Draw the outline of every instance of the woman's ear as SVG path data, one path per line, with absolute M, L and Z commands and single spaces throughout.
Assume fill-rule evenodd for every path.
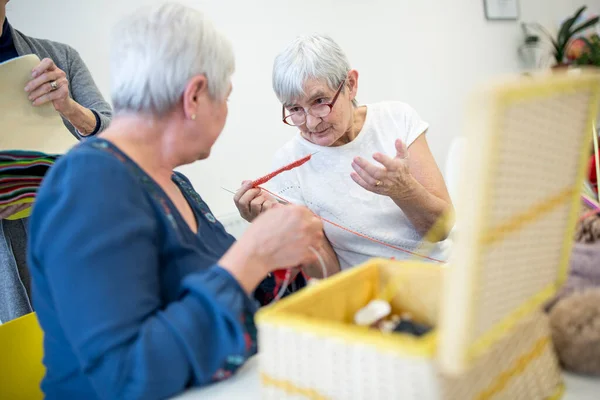
M 351 70 L 348 72 L 347 81 L 347 85 L 349 89 L 349 96 L 350 100 L 354 100 L 356 96 L 358 87 L 358 79 L 359 75 L 357 70 Z
M 191 78 L 186 85 L 183 95 L 183 107 L 186 120 L 187 119 L 195 119 L 196 114 L 200 103 L 204 97 L 208 95 L 208 86 L 206 77 L 203 75 L 198 75 Z

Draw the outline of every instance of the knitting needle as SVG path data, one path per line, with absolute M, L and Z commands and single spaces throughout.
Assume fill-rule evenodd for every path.
M 289 202 L 283 200 L 278 198 L 274 198 L 281 204 L 288 204 Z M 230 190 L 223 187 L 220 188 L 234 195 L 236 194 L 235 192 Z

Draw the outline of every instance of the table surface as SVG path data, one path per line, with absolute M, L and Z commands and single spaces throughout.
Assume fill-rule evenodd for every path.
M 217 400 L 221 399 L 225 400 L 240 399 L 260 399 L 259 369 L 258 362 L 258 357 L 253 357 L 240 369 L 236 375 L 225 381 L 200 389 L 191 389 L 172 400 L 196 400 L 203 399 Z M 589 378 L 568 373 L 564 373 L 564 377 L 566 388 L 566 393 L 561 400 L 597 400 L 600 396 L 600 379 Z

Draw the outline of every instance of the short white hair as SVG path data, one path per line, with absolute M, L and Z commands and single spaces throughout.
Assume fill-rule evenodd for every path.
M 194 76 L 204 74 L 207 78 L 209 93 L 213 99 L 221 101 L 226 97 L 235 65 L 233 51 L 230 43 L 200 11 L 175 3 L 164 3 L 157 6 L 144 7 L 126 17 L 118 23 L 113 32 L 110 45 L 111 96 L 115 113 L 130 112 L 154 113 L 161 116 L 173 108 L 181 98 L 189 80 Z
M 337 90 L 342 81 L 346 78 L 348 73 L 351 69 L 349 61 L 340 46 L 330 36 L 319 34 L 313 34 L 298 37 L 276 56 L 273 67 L 272 81 L 273 89 L 282 104 L 290 104 L 300 97 L 305 95 L 304 86 L 309 79 L 313 79 L 326 82 L 328 87 L 332 90 Z M 354 106 L 358 105 L 354 99 Z

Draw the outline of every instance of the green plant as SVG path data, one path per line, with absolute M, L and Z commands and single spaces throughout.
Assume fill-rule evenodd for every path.
M 553 54 L 557 64 L 562 64 L 565 60 L 566 53 L 571 42 L 576 36 L 579 33 L 595 25 L 599 21 L 600 17 L 596 16 L 588 19 L 578 24 L 577 22 L 587 7 L 583 6 L 575 12 L 575 14 L 562 23 L 556 38 L 555 38 L 539 24 L 534 24 L 550 41 L 553 47 Z
M 586 46 L 583 52 L 573 61 L 575 65 L 584 66 L 595 66 L 600 67 L 600 38 L 598 35 L 594 35 L 589 38 L 581 38 L 577 39 L 584 42 Z

